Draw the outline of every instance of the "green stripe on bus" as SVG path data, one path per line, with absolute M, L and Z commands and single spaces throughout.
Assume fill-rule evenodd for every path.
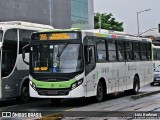
M 76 80 L 74 79 L 72 79 L 68 81 L 54 82 L 45 82 L 45 80 L 43 81 L 38 81 L 34 79 L 32 79 L 33 84 L 37 85 L 36 86 L 36 88 L 53 88 L 57 89 L 64 88 L 70 88 L 72 84 L 76 82 Z
M 95 33 L 94 36 L 103 37 L 107 37 L 107 35 L 105 34 Z

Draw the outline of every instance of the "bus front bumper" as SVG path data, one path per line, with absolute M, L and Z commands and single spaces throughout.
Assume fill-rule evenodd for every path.
M 56 95 L 54 92 L 52 96 L 52 93 L 48 95 L 39 95 L 37 91 L 30 86 L 29 87 L 30 97 L 39 98 L 78 98 L 86 96 L 85 95 L 84 91 L 84 87 L 81 85 L 79 86 L 72 90 L 71 89 L 67 95 Z

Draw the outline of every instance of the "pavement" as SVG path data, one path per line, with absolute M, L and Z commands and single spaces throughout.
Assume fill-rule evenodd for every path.
M 136 99 L 140 98 L 151 95 L 158 93 L 160 93 L 160 85 L 158 84 L 153 85 L 155 86 L 151 86 L 150 84 L 145 86 L 144 86 L 141 88 L 140 89 L 138 94 L 136 95 L 132 95 L 131 98 Z
M 138 94 L 136 95 L 132 95 L 131 98 L 136 99 L 137 99 L 147 96 L 152 95 L 158 93 L 160 93 L 160 85 L 158 84 L 154 86 L 150 86 L 150 85 L 151 84 L 147 85 L 143 87 L 142 86 Z M 54 115 L 49 115 L 42 118 L 36 119 L 37 120 L 51 120 L 49 119 L 54 120 L 62 120 L 63 116 L 62 114 L 52 114 Z M 78 118 L 70 117 L 67 119 L 66 117 L 63 119 L 68 120 L 77 120 L 75 119 L 79 120 Z M 105 120 L 103 118 L 101 119 L 95 117 L 93 120 L 98 120 L 96 119 L 101 120 Z M 119 120 L 117 119 L 113 118 L 115 119 L 107 119 L 110 120 Z M 88 118 L 84 118 L 86 120 L 91 120 Z M 83 118 L 79 118 L 82 120 Z

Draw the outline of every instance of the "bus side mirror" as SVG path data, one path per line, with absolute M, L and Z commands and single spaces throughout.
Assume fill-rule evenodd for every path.
M 29 61 L 26 61 L 25 58 L 26 51 L 29 47 L 29 44 L 25 46 L 22 48 L 22 58 L 24 62 L 28 65 L 29 65 Z

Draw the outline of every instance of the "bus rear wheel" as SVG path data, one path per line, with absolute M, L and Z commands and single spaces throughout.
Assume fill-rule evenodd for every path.
M 136 75 L 134 78 L 133 86 L 132 93 L 134 95 L 138 94 L 140 86 L 139 85 L 139 79 Z
M 97 94 L 95 98 L 96 102 L 99 102 L 103 100 L 104 96 L 104 89 L 103 85 L 101 81 L 99 81 L 97 88 Z

